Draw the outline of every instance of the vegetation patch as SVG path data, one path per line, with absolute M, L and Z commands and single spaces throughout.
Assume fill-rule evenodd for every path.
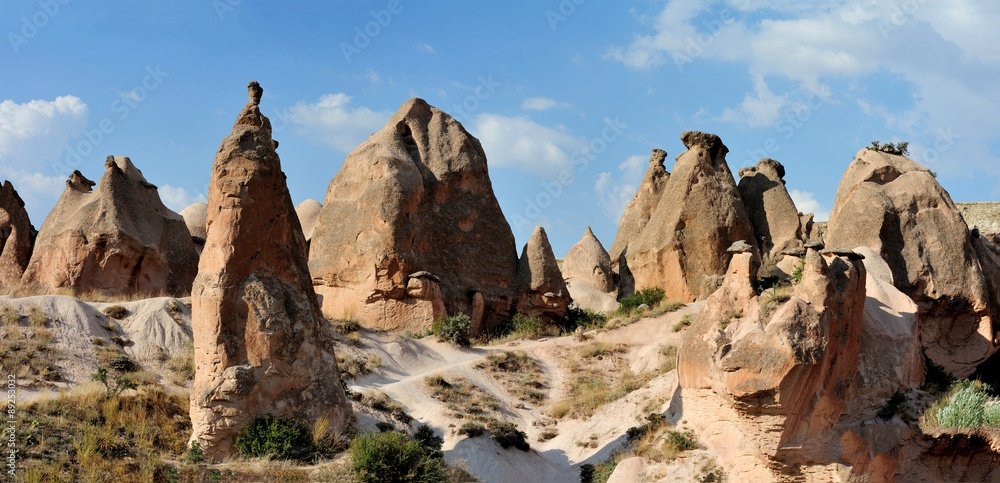
M 953 428 L 1000 427 L 1000 399 L 990 396 L 991 387 L 981 381 L 967 380 L 959 380 L 954 382 L 946 395 L 924 412 L 924 423 L 934 427 Z
M 185 347 L 183 352 L 170 358 L 168 363 L 168 367 L 174 375 L 173 379 L 174 383 L 181 386 L 185 386 L 193 381 L 195 373 L 194 353 L 193 344 L 191 342 Z
M 678 332 L 688 327 L 692 324 L 693 320 L 693 316 L 690 314 L 686 314 L 676 323 L 672 327 L 672 332 Z
M 309 427 L 303 423 L 291 418 L 285 418 L 279 419 L 269 415 L 256 418 L 242 428 L 235 440 L 235 445 L 241 456 L 247 458 L 258 458 L 263 457 L 280 460 L 296 460 L 301 461 L 308 460 L 314 452 L 314 443 Z
M 674 431 L 664 419 L 663 414 L 654 413 L 647 416 L 647 423 L 642 426 L 630 428 L 626 433 L 627 440 L 625 444 L 611 455 L 608 459 L 585 470 L 581 467 L 581 481 L 589 481 L 595 483 L 606 483 L 619 462 L 632 457 L 642 457 L 654 462 L 663 462 L 675 460 L 681 453 L 697 448 L 698 444 L 693 433 L 686 431 Z M 719 477 L 723 476 L 718 472 Z
M 659 371 L 647 371 L 635 373 L 627 368 L 627 363 L 621 357 L 622 347 L 599 342 L 594 342 L 580 348 L 577 357 L 571 356 L 566 359 L 566 369 L 570 376 L 567 397 L 552 404 L 549 409 L 550 415 L 558 420 L 565 417 L 584 418 L 592 416 L 600 407 L 619 399 L 644 386 L 657 375 Z
M 441 453 L 441 439 L 434 439 L 430 441 L 417 439 L 396 431 L 370 433 L 356 437 L 351 446 L 352 468 L 354 476 L 359 483 L 407 482 L 421 482 L 436 483 L 449 481 Z
M 121 320 L 125 318 L 129 315 L 129 311 L 124 307 L 120 305 L 111 305 L 113 306 L 106 307 L 103 311 L 104 314 L 113 319 L 117 320 Z
M 513 351 L 495 352 L 487 355 L 485 361 L 477 364 L 476 369 L 484 370 L 501 383 L 506 391 L 521 401 L 539 404 L 547 398 L 547 388 L 542 377 L 542 370 L 540 364 L 529 356 L 523 350 Z
M 24 387 L 44 387 L 61 380 L 61 375 L 54 361 L 59 360 L 59 355 L 53 344 L 54 336 L 53 332 L 48 328 L 36 326 L 21 327 L 16 323 L 12 325 L 5 325 L 0 328 L 0 365 L 6 374 L 15 375 Z
M 446 341 L 453 345 L 461 347 L 471 347 L 472 343 L 470 338 L 472 323 L 470 317 L 464 314 L 459 314 L 455 316 L 445 318 L 440 321 L 440 331 L 435 332 L 439 335 L 439 340 Z
M 383 362 L 381 356 L 374 352 L 366 352 L 359 355 L 347 351 L 341 350 L 336 353 L 338 365 L 343 379 L 352 380 L 368 374 L 372 372 L 380 366 Z
M 451 417 L 465 420 L 457 433 L 470 437 L 476 437 L 488 431 L 503 448 L 513 447 L 526 451 L 530 448 L 526 434 L 514 423 L 505 419 L 501 412 L 502 406 L 499 400 L 480 387 L 464 378 L 455 378 L 448 380 L 439 375 L 425 377 L 425 384 L 431 396 L 444 403 Z

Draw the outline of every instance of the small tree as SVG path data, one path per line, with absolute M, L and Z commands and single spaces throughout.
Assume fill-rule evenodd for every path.
M 463 347 L 471 347 L 471 341 L 470 336 L 472 323 L 470 318 L 466 315 L 461 313 L 457 315 L 447 318 L 442 321 L 439 337 L 455 345 Z

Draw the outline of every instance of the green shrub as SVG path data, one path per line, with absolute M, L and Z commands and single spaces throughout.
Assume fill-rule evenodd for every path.
M 924 354 L 925 364 L 925 380 L 922 389 L 932 394 L 940 394 L 948 391 L 956 379 L 941 366 L 934 362 Z
M 679 332 L 685 328 L 690 326 L 693 320 L 693 316 L 691 314 L 687 314 L 682 317 L 677 323 L 673 325 L 672 330 L 674 332 Z
M 644 304 L 650 307 L 653 307 L 663 300 L 665 296 L 665 290 L 656 286 L 649 288 L 644 288 L 635 293 L 624 298 L 620 302 L 620 306 L 616 313 L 623 314 L 628 314 L 633 312 L 640 306 Z
M 435 458 L 443 458 L 443 454 L 442 450 L 444 441 L 443 437 L 437 436 L 433 429 L 424 423 L 418 426 L 413 438 L 419 443 L 428 457 Z
M 308 426 L 292 418 L 285 418 L 279 419 L 269 415 L 256 418 L 245 426 L 236 437 L 235 443 L 240 455 L 247 458 L 266 457 L 281 460 L 306 460 L 313 454 L 313 440 Z
M 907 401 L 905 394 L 901 391 L 897 391 L 877 413 L 877 417 L 884 420 L 891 420 L 894 416 L 898 414 L 902 416 L 905 414 Z
M 421 443 L 399 432 L 391 431 L 387 432 L 366 434 L 356 438 L 351 445 L 353 464 L 352 469 L 357 480 L 362 483 L 428 482 L 427 483 L 447 482 L 447 477 L 441 458 L 429 457 Z
M 472 421 L 467 421 L 462 424 L 458 431 L 458 435 L 464 435 L 470 438 L 477 437 L 481 435 L 485 432 L 486 428 L 480 423 Z
M 527 437 L 526 433 L 520 430 L 516 424 L 506 421 L 493 420 L 489 422 L 488 428 L 494 439 L 500 444 L 502 448 L 506 449 L 512 446 L 522 451 L 526 451 L 530 450 L 530 445 L 527 441 Z
M 441 328 L 439 334 L 440 338 L 454 345 L 462 347 L 471 347 L 471 342 L 470 335 L 472 323 L 470 318 L 467 315 L 461 314 L 444 319 L 441 324 Z
M 989 395 L 989 386 L 979 381 L 961 380 L 954 383 L 949 395 L 945 397 L 943 405 L 935 409 L 934 416 L 941 427 L 953 427 L 957 428 L 986 426 L 988 422 L 994 425 L 1000 422 L 1000 408 L 996 408 L 1000 402 Z
M 583 464 L 580 468 L 580 483 L 593 483 L 594 479 L 595 468 L 593 464 Z
M 574 305 L 569 307 L 565 316 L 559 324 L 561 330 L 565 333 L 574 332 L 578 327 L 582 327 L 586 330 L 590 330 L 602 328 L 607 320 L 607 315 L 588 309 L 582 309 Z
M 135 361 L 126 354 L 122 353 L 112 357 L 108 363 L 109 367 L 120 373 L 129 373 L 138 371 L 140 367 Z
M 804 276 L 805 264 L 805 259 L 803 258 L 795 267 L 792 273 L 792 280 L 794 284 L 799 284 L 802 280 Z

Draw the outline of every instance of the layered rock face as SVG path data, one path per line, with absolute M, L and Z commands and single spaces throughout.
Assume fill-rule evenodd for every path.
M 381 130 L 348 155 L 343 167 L 330 184 L 311 243 L 309 264 L 316 290 L 321 296 L 324 312 L 331 317 L 353 316 L 366 326 L 395 330 L 421 330 L 433 321 L 409 308 L 416 304 L 434 304 L 432 300 L 414 297 L 408 288 L 413 273 L 428 272 L 438 278 L 444 306 L 450 316 L 460 312 L 473 316 L 473 331 L 478 333 L 495 326 L 508 317 L 517 299 L 514 282 L 518 259 L 513 235 L 495 197 L 487 170 L 487 158 L 478 140 L 468 133 L 458 121 L 420 99 L 412 99 L 404 104 Z
M 250 83 L 251 101 L 243 108 L 230 135 L 223 141 L 213 165 L 208 204 L 208 235 L 192 297 L 196 376 L 191 392 L 192 441 L 198 441 L 210 459 L 219 460 L 234 455 L 234 438 L 244 425 L 259 416 L 272 415 L 278 418 L 295 418 L 309 425 L 320 418 L 328 420 L 332 431 L 341 431 L 349 422 L 352 412 L 341 385 L 329 325 L 323 318 L 308 271 L 305 239 L 294 211 L 272 137 L 270 122 L 258 109 L 261 91 L 257 83 Z
M 9 181 L 5 181 L 0 187 L 0 291 L 8 291 L 18 287 L 24 272 L 31 258 L 37 233 L 31 223 L 23 201 Z
M 866 149 L 859 152 L 840 183 L 826 238 L 831 246 L 867 246 L 882 256 L 891 270 L 896 287 L 911 297 L 918 304 L 921 339 L 927 354 L 932 360 L 957 376 L 966 376 L 996 350 L 988 284 L 964 220 L 948 194 L 936 181 L 927 169 L 904 157 Z
M 154 185 L 149 183 L 127 157 L 108 156 L 104 174 L 95 192 L 94 183 L 77 171 L 68 180 L 66 189 L 39 231 L 34 252 L 22 280 L 26 287 L 38 286 L 47 290 L 69 289 L 77 293 L 93 291 L 112 296 L 146 294 L 187 295 L 197 271 L 198 253 L 182 217 L 164 206 Z
M 523 250 L 518 264 L 516 281 L 520 297 L 516 309 L 518 313 L 538 317 L 547 322 L 557 322 L 565 316 L 568 307 L 572 300 L 544 229 L 537 226 Z
M 616 286 L 614 274 L 611 266 L 612 262 L 608 253 L 589 226 L 581 239 L 568 251 L 563 260 L 562 271 L 575 304 L 581 308 L 597 311 L 607 311 L 616 309 L 618 305 L 616 301 Z
M 667 153 L 659 149 L 653 149 L 649 162 L 649 166 L 639 187 L 632 200 L 628 203 L 619 224 L 619 228 L 609 254 L 613 261 L 617 260 L 626 247 L 637 237 L 649 221 L 657 207 L 662 196 L 667 182 L 670 177 L 670 173 L 666 171 L 664 164 Z
M 741 178 L 738 187 L 739 191 L 754 231 L 762 257 L 761 274 L 769 274 L 772 270 L 783 258 L 783 253 L 791 253 L 799 255 L 812 227 L 812 215 L 800 215 L 786 188 L 784 179 L 785 169 L 780 163 L 772 159 L 765 158 L 760 160 L 756 166 L 742 169 L 738 174 Z
M 688 150 L 678 157 L 674 170 L 663 187 L 663 192 L 655 210 L 637 237 L 628 244 L 624 259 L 634 280 L 634 288 L 659 287 L 664 288 L 667 299 L 689 302 L 708 297 L 717 287 L 727 269 L 728 258 L 721 256 L 731 244 L 739 240 L 748 240 L 755 248 L 754 234 L 738 191 L 725 159 L 728 149 L 716 135 L 697 132 L 685 132 L 681 138 Z

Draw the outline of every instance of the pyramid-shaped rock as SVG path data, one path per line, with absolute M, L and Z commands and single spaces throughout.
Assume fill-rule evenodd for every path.
M 333 317 L 355 317 L 364 325 L 393 330 L 417 330 L 431 325 L 424 308 L 415 313 L 409 308 L 436 303 L 423 297 L 436 291 L 409 290 L 413 273 L 426 272 L 438 279 L 447 314 L 466 313 L 473 317 L 473 331 L 478 333 L 495 326 L 507 318 L 516 300 L 514 280 L 518 258 L 513 235 L 494 194 L 487 168 L 487 158 L 478 140 L 468 133 L 458 121 L 420 99 L 412 99 L 403 104 L 382 129 L 349 154 L 342 168 L 330 184 L 311 243 L 310 269 L 326 315 Z
M 657 207 L 662 196 L 667 182 L 670 177 L 670 173 L 666 171 L 664 163 L 667 153 L 659 149 L 653 149 L 649 162 L 649 166 L 639 187 L 633 198 L 627 205 L 619 224 L 619 228 L 609 254 L 612 261 L 616 261 L 629 244 L 637 237 L 649 221 Z
M 567 253 L 563 260 L 562 273 L 566 279 L 568 288 L 576 306 L 596 311 L 607 311 L 617 309 L 616 294 L 616 285 L 609 255 L 588 225 L 584 235 Z
M 994 316 L 991 312 L 989 286 L 972 243 L 972 236 L 956 205 L 927 169 L 905 157 L 865 148 L 858 153 L 840 183 L 828 228 L 828 246 L 866 246 L 878 253 L 890 267 L 896 287 L 911 297 L 918 304 L 921 341 L 929 358 L 956 375 L 965 376 L 995 351 Z
M 539 317 L 548 322 L 556 322 L 565 316 L 568 307 L 572 300 L 544 229 L 537 226 L 522 252 L 517 269 L 517 282 L 518 290 L 521 295 L 516 309 L 518 313 Z
M 782 252 L 802 250 L 807 234 L 802 230 L 811 228 L 811 218 L 803 219 L 796 208 L 793 201 L 786 188 L 784 179 L 785 169 L 780 163 L 772 159 L 764 158 L 759 161 L 756 166 L 742 169 L 738 172 L 741 178 L 738 187 L 753 228 L 763 260 L 761 273 L 766 274 L 781 261 Z
M 37 233 L 31 223 L 23 201 L 9 181 L 5 181 L 0 188 L 0 291 L 9 291 L 18 287 L 25 269 L 30 261 Z
M 76 293 L 97 292 L 110 296 L 147 295 L 163 294 L 183 297 L 190 293 L 192 282 L 197 272 L 198 254 L 182 216 L 168 209 L 162 202 L 156 187 L 148 182 L 128 157 L 109 156 L 105 164 L 105 172 L 95 192 L 94 183 L 77 171 L 68 179 L 66 189 L 40 229 L 33 254 L 22 280 L 27 289 L 51 290 L 70 289 Z
M 257 417 L 293 418 L 309 426 L 322 417 L 334 432 L 344 429 L 351 418 L 351 409 L 341 385 L 329 323 L 324 320 L 308 272 L 306 242 L 294 210 L 272 136 L 270 121 L 261 114 L 258 105 L 262 92 L 257 82 L 250 83 L 250 101 L 241 111 L 231 133 L 223 141 L 215 159 L 209 189 L 207 238 L 192 296 L 192 313 L 196 370 L 190 405 L 194 441 L 198 441 L 210 459 L 219 460 L 234 455 L 234 438 L 245 425 Z
M 728 267 L 727 249 L 736 241 L 745 240 L 755 247 L 754 234 L 732 174 L 725 159 L 728 149 L 716 135 L 697 132 L 686 132 L 680 137 L 688 149 L 678 157 L 673 171 L 663 188 L 663 192 L 652 216 L 635 239 L 628 243 L 625 259 L 634 279 L 634 288 L 659 287 L 664 289 L 667 299 L 688 302 L 706 298 L 717 288 Z

